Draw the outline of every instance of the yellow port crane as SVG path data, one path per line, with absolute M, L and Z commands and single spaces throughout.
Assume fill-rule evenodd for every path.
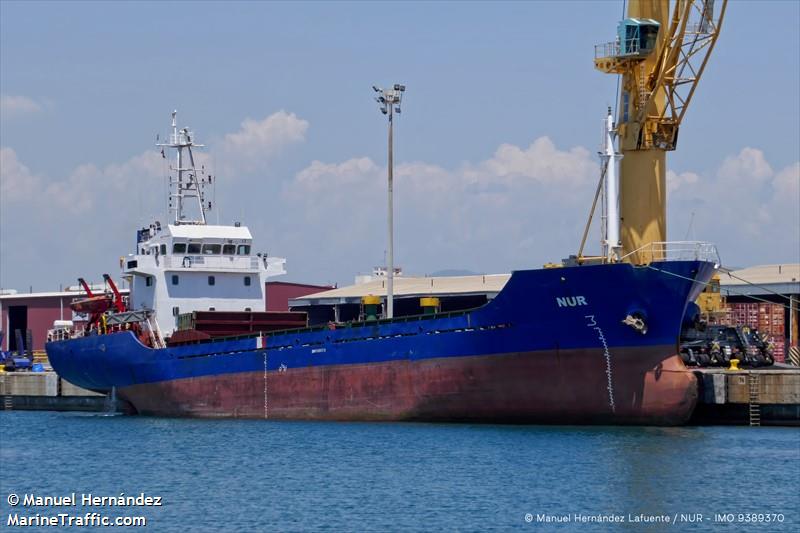
M 701 0 L 674 0 L 671 14 L 669 0 L 629 0 L 627 18 L 619 22 L 617 40 L 595 46 L 595 68 L 603 72 L 621 76 L 617 118 L 617 133 L 621 155 L 619 185 L 619 201 L 621 257 L 638 264 L 661 258 L 666 248 L 657 244 L 666 242 L 666 152 L 676 149 L 679 128 L 718 37 L 724 17 L 727 1 Z

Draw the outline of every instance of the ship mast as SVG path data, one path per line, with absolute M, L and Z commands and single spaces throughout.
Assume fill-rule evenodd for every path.
M 201 147 L 205 145 L 193 143 L 192 138 L 192 132 L 187 128 L 178 129 L 176 123 L 177 111 L 172 111 L 172 132 L 167 143 L 157 143 L 162 149 L 162 156 L 164 155 L 163 148 L 172 148 L 176 150 L 176 166 L 169 169 L 175 173 L 169 176 L 169 211 L 174 214 L 174 224 L 179 225 L 183 224 L 206 225 L 206 209 L 211 209 L 210 201 L 206 206 L 204 194 L 205 179 L 198 179 L 198 173 L 193 158 L 192 147 Z M 197 213 L 194 218 L 185 211 L 187 204 L 192 204 L 197 202 Z M 184 167 L 184 149 L 188 156 L 188 166 Z

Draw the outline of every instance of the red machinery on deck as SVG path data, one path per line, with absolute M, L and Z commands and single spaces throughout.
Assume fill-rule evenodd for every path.
M 75 300 L 68 305 L 74 312 L 88 315 L 88 325 L 89 329 L 100 329 L 104 324 L 103 320 L 105 313 L 113 307 L 116 312 L 122 312 L 126 311 L 126 306 L 120 293 L 116 285 L 112 279 L 108 274 L 103 274 L 104 280 L 110 289 L 112 293 L 94 294 L 84 278 L 78 278 L 78 281 L 86 293 L 87 297 Z

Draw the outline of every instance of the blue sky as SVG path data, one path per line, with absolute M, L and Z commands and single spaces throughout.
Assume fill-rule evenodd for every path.
M 0 198 L 0 287 L 51 290 L 82 275 L 98 280 L 102 271 L 116 272 L 117 257 L 130 252 L 135 228 L 163 215 L 163 173 L 152 157 L 155 134 L 166 132 L 171 109 L 208 145 L 208 163 L 218 175 L 217 198 L 222 222 L 241 219 L 253 229 L 259 248 L 287 258 L 288 280 L 345 283 L 383 260 L 384 238 L 385 121 L 372 98 L 371 85 L 403 82 L 408 88 L 395 139 L 398 174 L 397 262 L 412 274 L 453 268 L 492 273 L 535 266 L 575 252 L 596 181 L 595 155 L 604 108 L 614 101 L 615 79 L 592 69 L 593 44 L 612 39 L 622 2 L 411 3 L 5 2 L 0 3 L 0 136 L 3 188 Z M 732 1 L 716 48 L 682 128 L 678 150 L 667 157 L 671 171 L 670 238 L 692 237 L 717 242 L 724 262 L 731 265 L 800 261 L 798 193 L 800 150 L 800 3 Z

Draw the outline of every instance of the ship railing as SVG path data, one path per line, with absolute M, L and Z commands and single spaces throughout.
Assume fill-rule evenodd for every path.
M 431 314 L 410 315 L 406 316 L 365 321 L 356 321 L 319 325 L 302 328 L 295 328 L 262 332 L 251 332 L 235 335 L 205 339 L 187 342 L 186 344 L 203 344 L 221 341 L 230 341 L 263 336 L 267 338 L 288 335 L 293 335 L 334 330 L 343 331 L 371 330 L 376 326 L 390 324 L 399 324 L 428 321 L 443 319 L 449 319 L 467 315 L 475 311 L 482 306 L 474 308 Z M 337 342 L 349 342 L 374 338 L 374 334 L 364 337 L 349 339 L 341 339 Z M 505 324 L 499 327 L 506 327 Z
M 186 145 L 191 137 L 193 137 L 193 131 L 179 131 L 176 133 L 170 133 L 170 144 L 177 145 Z
M 722 264 L 716 247 L 713 243 L 698 241 L 665 241 L 663 242 L 651 242 L 621 257 L 620 261 L 630 260 L 634 262 L 646 264 L 655 261 L 685 261 L 692 260 L 713 262 L 717 265 Z
M 610 58 L 618 58 L 639 57 L 643 51 L 640 48 L 640 42 L 638 38 L 633 38 L 625 40 L 625 53 L 623 53 L 619 40 L 601 43 L 594 46 L 595 59 Z
M 165 268 L 193 268 L 191 267 L 251 270 L 258 269 L 260 258 L 255 257 L 215 256 L 199 255 L 178 255 L 174 256 L 162 256 L 163 263 Z
M 70 328 L 58 327 L 60 328 L 49 329 L 47 333 L 47 342 L 51 342 L 67 340 L 77 337 L 77 332 Z

